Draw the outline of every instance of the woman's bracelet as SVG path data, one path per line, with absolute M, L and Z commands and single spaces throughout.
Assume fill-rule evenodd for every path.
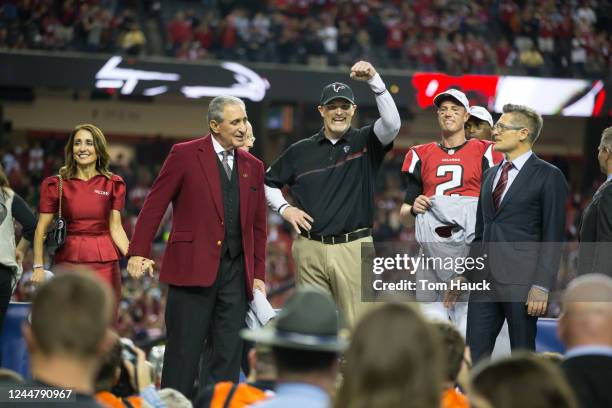
M 33 269 L 42 268 L 44 269 L 44 265 L 42 264 L 34 264 L 32 267 Z

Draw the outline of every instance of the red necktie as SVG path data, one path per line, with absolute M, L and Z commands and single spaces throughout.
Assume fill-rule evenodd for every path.
M 493 192 L 493 198 L 494 206 L 496 211 L 498 210 L 501 203 L 502 196 L 507 184 L 508 178 L 508 172 L 514 165 L 510 162 L 506 162 L 503 167 L 500 177 L 496 186 Z

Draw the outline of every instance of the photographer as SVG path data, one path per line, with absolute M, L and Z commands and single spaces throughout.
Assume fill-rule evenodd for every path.
M 96 400 L 101 404 L 107 407 L 131 407 L 135 408 L 144 407 L 151 407 L 160 408 L 165 406 L 157 393 L 152 381 L 151 369 L 146 360 L 144 352 L 128 342 L 123 341 L 115 335 L 115 340 L 111 349 L 104 359 L 96 380 Z

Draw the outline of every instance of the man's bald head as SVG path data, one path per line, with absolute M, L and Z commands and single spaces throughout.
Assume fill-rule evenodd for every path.
M 564 309 L 559 322 L 559 336 L 568 348 L 586 345 L 601 345 L 612 346 L 612 278 L 602 274 L 586 274 L 575 279 L 568 285 L 563 298 Z

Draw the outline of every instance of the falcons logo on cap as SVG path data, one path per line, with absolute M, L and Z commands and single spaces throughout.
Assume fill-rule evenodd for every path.
M 342 84 L 338 83 L 334 83 L 332 86 L 332 87 L 337 94 L 340 90 L 346 88 L 346 86 Z

